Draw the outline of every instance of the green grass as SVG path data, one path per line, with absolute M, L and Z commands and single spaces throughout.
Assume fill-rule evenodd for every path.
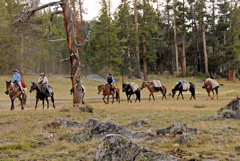
M 135 130 L 154 131 L 159 128 L 164 128 L 174 123 L 187 123 L 188 127 L 193 127 L 198 128 L 197 139 L 193 141 L 188 145 L 182 145 L 175 147 L 175 138 L 163 137 L 158 137 L 152 138 L 153 142 L 151 143 L 145 141 L 138 144 L 153 151 L 170 153 L 171 150 L 179 148 L 185 151 L 184 158 L 189 159 L 194 158 L 200 160 L 204 158 L 215 158 L 221 160 L 239 160 L 239 153 L 236 149 L 240 146 L 239 142 L 240 120 L 230 120 L 203 121 L 208 118 L 216 115 L 218 110 L 223 107 L 234 98 L 239 95 L 240 87 L 238 82 L 229 82 L 221 78 L 218 82 L 225 85 L 219 88 L 219 100 L 213 100 L 207 99 L 207 95 L 205 90 L 201 88 L 201 84 L 196 84 L 197 100 L 189 100 L 190 96 L 188 92 L 183 93 L 185 100 L 177 100 L 167 96 L 167 100 L 161 101 L 161 93 L 155 93 L 156 101 L 148 102 L 148 89 L 142 91 L 142 103 L 127 103 L 125 94 L 121 92 L 121 103 L 105 105 L 102 100 L 102 96 L 97 94 L 97 86 L 103 83 L 83 79 L 83 83 L 87 90 L 85 102 L 91 107 L 93 107 L 93 113 L 85 112 L 81 112 L 79 108 L 75 108 L 71 107 L 72 103 L 70 92 L 71 84 L 70 79 L 64 78 L 64 76 L 53 76 L 49 77 L 49 83 L 54 89 L 57 109 L 52 109 L 52 105 L 50 102 L 50 109 L 42 110 L 41 102 L 39 102 L 38 109 L 34 111 L 35 101 L 35 93 L 28 94 L 28 101 L 24 111 L 20 110 L 19 101 L 16 102 L 16 106 L 14 111 L 10 111 L 10 101 L 7 95 L 4 94 L 5 86 L 5 80 L 9 80 L 11 76 L 2 76 L 0 79 L 0 86 L 3 90 L 0 94 L 0 142 L 12 142 L 15 144 L 9 145 L 0 145 L 0 160 L 89 160 L 89 156 L 93 155 L 100 141 L 99 139 L 93 139 L 84 143 L 78 144 L 68 141 L 70 136 L 81 131 L 62 127 L 54 129 L 48 126 L 53 120 L 61 118 L 62 119 L 84 123 L 91 118 L 96 118 L 103 122 L 106 121 L 113 121 L 119 125 Z M 166 84 L 168 93 L 169 93 L 178 79 L 171 76 L 165 76 L 159 80 Z M 138 120 L 145 120 L 149 125 L 138 128 L 132 126 L 131 123 Z M 25 76 L 25 80 L 29 87 L 31 82 L 38 79 L 37 75 Z M 194 78 L 187 78 L 185 79 L 194 83 L 200 79 Z M 150 76 L 150 79 L 159 79 L 157 76 Z M 128 80 L 135 81 L 141 86 L 140 80 Z M 52 134 L 56 134 L 52 137 L 48 137 Z M 204 108 L 195 108 L 202 107 L 204 104 Z M 118 82 L 119 86 L 122 83 Z

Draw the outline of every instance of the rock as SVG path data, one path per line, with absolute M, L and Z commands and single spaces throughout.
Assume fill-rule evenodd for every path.
M 92 128 L 96 126 L 99 122 L 99 121 L 100 120 L 96 119 L 92 118 L 94 119 L 89 119 L 88 122 L 85 123 L 85 127 L 88 128 Z
M 122 160 L 129 161 L 133 161 L 135 157 L 139 154 L 139 151 L 144 150 L 123 136 L 116 134 L 109 134 L 108 136 L 107 134 L 98 146 L 95 159 L 98 161 L 104 161 L 108 160 L 117 161 L 124 161 Z
M 104 137 L 104 138 L 98 146 L 96 154 L 95 160 L 100 161 L 110 160 L 115 161 L 124 161 L 122 160 L 129 161 L 174 161 L 179 160 L 179 159 L 173 156 L 167 154 L 159 153 L 148 151 L 148 150 L 141 147 L 129 140 L 125 137 L 121 135 L 115 134 L 109 134 Z
M 170 134 L 175 135 L 179 134 L 183 134 L 183 133 L 187 132 L 187 125 L 185 124 L 174 124 L 168 127 L 169 130 L 170 128 Z
M 167 128 L 159 128 L 161 129 L 157 129 L 156 132 L 157 135 L 165 135 L 169 133 L 171 131 Z
M 89 105 L 82 105 L 84 106 L 80 106 L 79 109 L 81 112 L 86 112 L 93 113 L 93 107 Z
M 82 130 L 83 128 L 84 130 L 85 125 L 83 124 L 77 123 L 79 122 L 75 122 L 64 120 L 58 119 L 54 121 L 50 124 L 57 124 L 61 126 L 64 126 L 68 128 L 77 128 Z
M 176 161 L 180 160 L 179 158 L 166 154 L 158 152 L 140 152 L 135 159 L 135 161 Z
M 240 97 L 236 97 L 235 99 L 231 101 L 223 108 L 219 110 L 218 115 L 219 118 L 235 118 L 239 119 L 240 117 Z
M 187 144 L 191 141 L 196 139 L 196 137 L 190 134 L 184 134 L 180 136 L 179 136 L 176 140 L 177 143 L 182 144 Z
M 72 136 L 71 141 L 75 143 L 79 143 L 77 144 L 90 140 L 92 138 L 92 134 L 88 131 L 89 132 L 80 133 L 82 134 L 77 134 Z
M 142 127 L 150 124 L 146 123 L 148 122 L 144 120 L 138 120 L 133 122 L 132 121 L 132 125 L 135 127 Z
M 181 146 L 179 144 L 175 144 L 172 146 L 176 147 Z
M 148 134 L 144 132 L 138 131 L 130 130 L 124 127 L 116 125 L 114 122 L 107 122 L 103 123 L 100 123 L 95 126 L 91 131 L 91 134 L 94 135 L 99 136 L 97 135 L 104 136 L 108 134 L 119 134 L 133 141 L 133 140 L 136 141 L 145 140 L 148 136 Z

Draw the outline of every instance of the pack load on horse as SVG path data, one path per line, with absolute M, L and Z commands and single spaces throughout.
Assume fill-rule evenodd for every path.
M 141 97 L 140 90 L 141 90 L 138 85 L 134 82 L 126 82 L 128 83 L 123 83 L 122 86 L 122 91 L 125 92 L 126 92 L 126 94 L 128 102 L 131 102 L 132 103 L 131 99 L 130 99 L 133 94 L 137 95 L 136 96 L 135 103 L 138 99 L 139 102 L 141 102 Z
M 109 103 L 109 97 L 111 94 L 112 98 L 112 103 L 114 103 L 114 96 L 116 92 L 116 99 L 120 104 L 120 91 L 119 87 L 115 84 L 112 85 L 113 91 L 111 91 L 111 86 L 110 88 L 109 84 L 101 84 L 103 85 L 99 85 L 98 88 L 98 93 L 99 95 L 102 91 L 103 99 L 104 103 L 107 104 Z M 107 98 L 107 103 L 105 100 L 106 96 Z
M 84 99 L 83 101 L 86 91 L 86 89 L 84 85 L 82 85 L 82 81 L 81 79 L 81 83 L 82 95 L 82 104 L 85 104 Z M 73 92 L 73 88 L 71 88 L 70 93 L 70 95 L 72 95 L 74 91 Z M 76 87 L 78 83 L 76 83 L 75 88 L 78 88 Z
M 154 92 L 158 92 L 161 91 L 162 95 L 162 101 L 165 97 L 166 100 L 166 93 L 167 93 L 165 84 L 161 83 L 161 81 L 159 80 L 152 80 L 154 81 L 147 82 L 143 82 L 142 85 L 141 89 L 145 88 L 146 87 L 147 87 L 150 93 L 149 98 L 150 101 L 151 99 L 151 95 L 154 101 L 155 101 L 155 98 L 153 94 Z
M 25 88 L 22 87 L 21 79 L 21 75 L 19 73 L 18 69 L 14 68 L 13 70 L 13 74 L 14 73 L 11 81 L 6 81 L 6 92 L 4 93 L 9 94 L 9 96 L 11 100 L 11 108 L 9 109 L 14 110 L 14 101 L 17 97 L 20 101 L 21 103 L 21 107 L 22 111 L 24 109 L 23 105 L 26 104 L 26 97 L 27 99 L 26 93 L 25 91 L 27 87 L 26 87 L 24 83 L 23 84 Z
M 218 100 L 218 88 L 220 87 L 218 82 L 216 80 L 209 78 L 207 78 L 207 79 L 203 81 L 202 89 L 203 88 L 205 88 L 208 94 L 208 98 L 209 97 L 212 99 L 214 99 L 214 90 L 215 90 L 217 98 Z M 211 97 L 210 93 L 212 92 L 213 93 L 213 97 Z
M 191 93 L 190 101 L 192 98 L 196 99 L 195 96 L 195 87 L 193 83 L 192 82 L 188 82 L 184 80 L 184 81 L 179 80 L 176 84 L 174 88 L 172 90 L 172 95 L 173 99 L 176 93 L 176 91 L 180 91 L 179 92 L 177 99 L 178 101 L 180 94 L 182 97 L 183 100 L 184 98 L 182 92 L 188 91 L 192 92 Z
M 42 100 L 43 108 L 44 110 L 44 102 L 46 99 L 47 103 L 47 108 L 49 108 L 49 102 L 48 97 L 51 97 L 51 100 L 53 104 L 54 109 L 55 108 L 54 99 L 54 93 L 52 87 L 48 85 L 48 80 L 44 73 L 42 73 L 41 72 L 40 77 L 38 81 L 38 84 L 34 82 L 32 82 L 32 85 L 30 89 L 30 93 L 35 90 L 36 90 L 37 94 L 36 92 L 36 103 L 35 108 L 36 110 L 39 99 Z

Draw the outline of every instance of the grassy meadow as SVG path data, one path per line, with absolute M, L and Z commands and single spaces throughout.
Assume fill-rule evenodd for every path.
M 94 155 L 100 140 L 94 139 L 78 144 L 68 141 L 68 139 L 71 135 L 81 132 L 75 129 L 66 128 L 54 129 L 46 126 L 56 119 L 62 119 L 84 123 L 91 118 L 98 118 L 101 122 L 108 121 L 112 121 L 119 125 L 126 127 L 130 129 L 146 131 L 154 131 L 160 128 L 164 128 L 175 123 L 185 123 L 190 127 L 198 128 L 197 139 L 192 141 L 186 145 L 177 145 L 174 138 L 158 136 L 146 141 L 140 142 L 137 144 L 156 152 L 163 152 L 175 155 L 181 157 L 185 160 L 195 159 L 196 160 L 210 159 L 221 160 L 240 160 L 240 120 L 227 119 L 223 120 L 207 120 L 207 118 L 217 115 L 217 111 L 223 107 L 240 93 L 240 82 L 229 82 L 224 79 L 218 79 L 219 83 L 224 85 L 219 88 L 219 99 L 211 100 L 207 98 L 207 94 L 205 90 L 201 88 L 201 84 L 195 84 L 196 90 L 196 100 L 189 100 L 190 96 L 188 92 L 183 93 L 185 100 L 177 100 L 167 95 L 168 100 L 161 101 L 162 93 L 155 93 L 155 97 L 156 101 L 149 101 L 148 98 L 149 93 L 147 89 L 142 90 L 142 103 L 127 103 L 125 94 L 121 92 L 121 103 L 104 105 L 102 100 L 102 96 L 97 94 L 97 86 L 103 83 L 84 79 L 83 82 L 87 90 L 85 97 L 85 102 L 94 108 L 93 113 L 80 112 L 78 108 L 71 107 L 72 103 L 70 92 L 71 84 L 70 79 L 55 75 L 48 77 L 50 85 L 53 87 L 55 94 L 56 109 L 53 109 L 50 101 L 50 109 L 42 109 L 42 105 L 39 100 L 38 109 L 34 111 L 35 101 L 35 93 L 28 93 L 28 100 L 24 110 L 20 110 L 19 101 L 16 101 L 15 110 L 10 112 L 10 102 L 9 98 L 5 93 L 5 80 L 11 79 L 11 76 L 1 76 L 0 81 L 1 90 L 0 95 L 0 160 L 84 160 L 92 160 L 90 156 Z M 179 79 L 171 76 L 158 77 L 156 76 L 150 76 L 150 80 L 155 79 L 159 79 L 167 85 L 168 94 Z M 131 123 L 138 120 L 144 120 L 150 125 L 138 128 L 132 126 Z M 31 81 L 37 81 L 38 75 L 24 76 L 29 89 Z M 186 80 L 195 83 L 200 79 L 197 78 L 186 78 Z M 128 80 L 135 81 L 141 86 L 141 80 Z M 181 151 L 181 154 L 177 153 L 174 154 L 173 151 Z M 121 84 L 120 79 L 117 79 L 118 84 Z M 3 144 L 8 141 L 12 144 Z

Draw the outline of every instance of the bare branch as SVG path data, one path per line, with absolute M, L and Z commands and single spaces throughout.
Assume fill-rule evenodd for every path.
M 38 7 L 35 7 L 30 9 L 26 11 L 23 11 L 18 14 L 13 15 L 15 16 L 19 16 L 17 20 L 15 21 L 14 22 L 14 23 L 19 22 L 24 22 L 23 17 L 25 16 L 23 15 L 28 15 L 27 19 L 25 20 L 28 21 L 29 19 L 35 12 L 45 8 L 51 6 L 61 5 L 63 3 L 59 1 L 54 1 L 56 2 L 51 2 Z
M 64 41 L 68 40 L 65 38 L 60 39 L 49 40 L 47 41 L 53 42 Z
M 57 10 L 55 11 L 51 14 L 49 25 L 49 35 L 52 35 L 52 25 L 53 19 L 55 14 L 59 14 L 63 12 L 59 10 Z
M 61 62 L 69 61 L 70 60 L 70 56 L 69 58 L 61 59 Z

